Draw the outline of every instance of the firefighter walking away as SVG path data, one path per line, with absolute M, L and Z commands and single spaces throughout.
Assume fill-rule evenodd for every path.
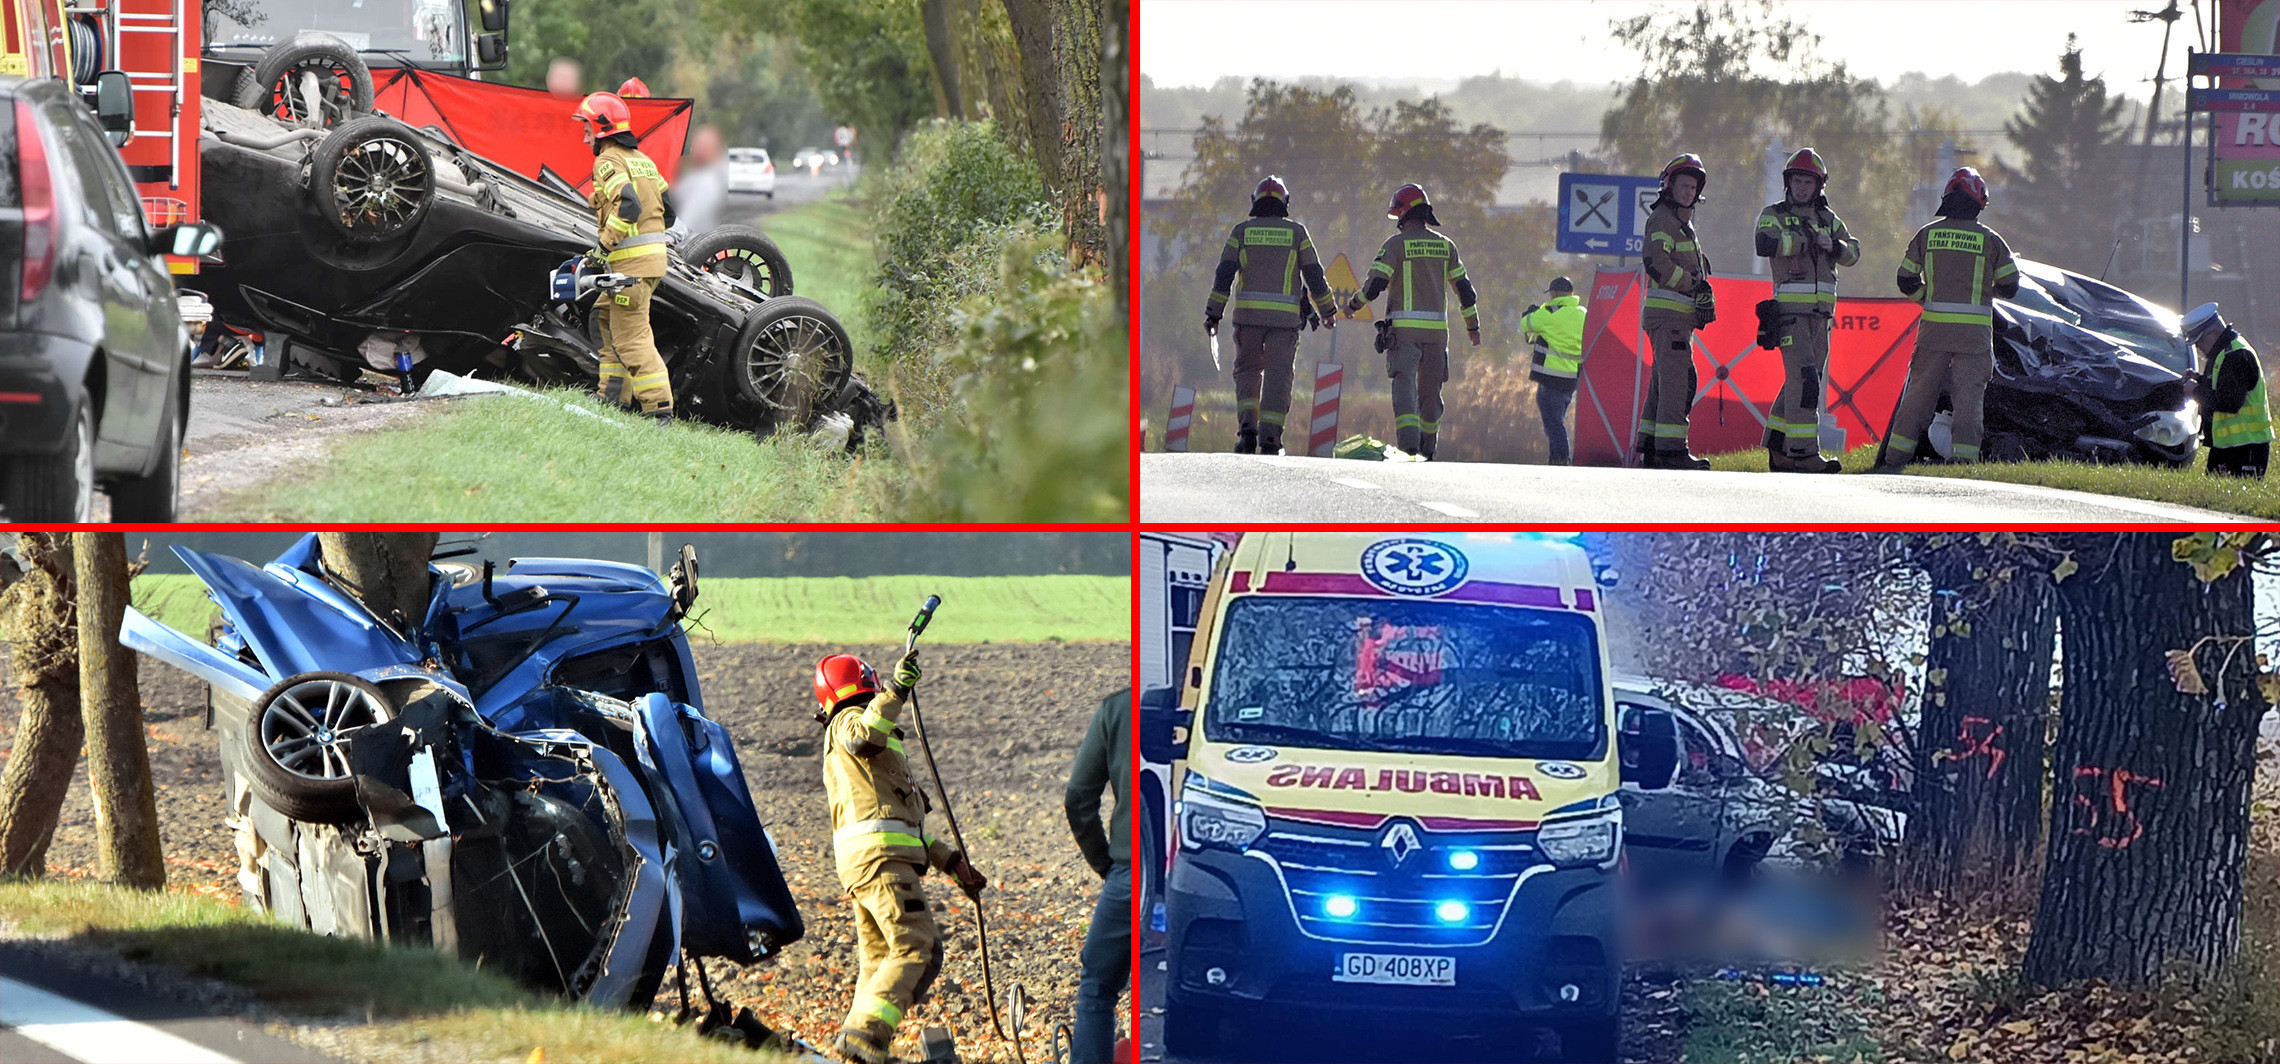
M 1426 460 L 1434 458 L 1443 406 L 1441 390 L 1448 377 L 1447 290 L 1457 293 L 1470 342 L 1476 348 L 1481 342 L 1476 292 L 1467 275 L 1455 242 L 1434 227 L 1439 224 L 1423 186 L 1413 183 L 1401 185 L 1391 197 L 1387 217 L 1397 221 L 1397 231 L 1381 247 L 1363 289 L 1350 300 L 1344 310 L 1349 318 L 1381 293 L 1388 293 L 1386 314 L 1390 344 L 1387 354 L 1398 449 Z
M 969 897 L 977 898 L 987 882 L 959 849 L 926 833 L 924 819 L 931 801 L 909 774 L 899 716 L 921 675 L 915 652 L 897 662 L 889 687 L 882 691 L 873 668 L 854 655 L 834 654 L 819 661 L 814 679 L 818 721 L 825 724 L 824 782 L 831 815 L 837 872 L 852 901 L 860 954 L 860 980 L 833 1050 L 857 1064 L 884 1064 L 903 1014 L 925 996 L 942 965 L 942 937 L 919 881 L 929 867 L 949 873 Z
M 2003 238 L 1977 220 L 1989 201 L 1986 183 L 1974 168 L 1958 168 L 1946 184 L 1936 218 L 1912 237 L 1896 276 L 1899 291 L 1922 304 L 1917 342 L 1904 390 L 1874 472 L 1902 471 L 1918 449 L 1943 389 L 1950 396 L 1953 409 L 1951 458 L 1957 462 L 1977 462 L 1983 436 L 1985 391 L 1993 372 L 1994 298 L 2015 298 L 2019 289 L 2018 269 Z
M 1841 463 L 1820 453 L 1818 427 L 1829 356 L 1830 332 L 1837 291 L 1837 269 L 1858 263 L 1862 248 L 1828 204 L 1824 191 L 1829 174 L 1819 154 L 1809 147 L 1792 154 L 1783 172 L 1785 198 L 1761 210 L 1755 237 L 1756 254 L 1767 258 L 1774 283 L 1775 329 L 1786 373 L 1785 383 L 1771 410 L 1765 435 L 1770 467 L 1775 472 L 1836 473 Z
M 586 96 L 575 112 L 584 127 L 584 139 L 594 152 L 593 187 L 589 203 L 597 212 L 597 249 L 590 255 L 611 271 L 636 279 L 634 284 L 602 295 L 595 303 L 601 345 L 598 394 L 613 406 L 634 403 L 664 424 L 673 420 L 673 397 L 665 364 L 657 349 L 650 323 L 650 300 L 667 271 L 669 253 L 666 196 L 668 185 L 653 162 L 639 150 L 627 104 L 616 94 L 599 92 Z
M 1288 216 L 1289 190 L 1280 178 L 1269 175 L 1254 187 L 1249 217 L 1234 227 L 1225 245 L 1207 301 L 1205 324 L 1207 334 L 1216 335 L 1232 294 L 1236 349 L 1234 371 L 1239 435 L 1235 453 L 1278 454 L 1289 409 L 1299 331 L 1303 323 L 1331 320 L 1335 304 L 1306 227 Z M 1314 314 L 1305 314 L 1310 296 Z
M 1652 371 L 1639 422 L 1637 446 L 1646 468 L 1708 469 L 1711 464 L 1688 451 L 1689 415 L 1697 384 L 1692 355 L 1691 334 L 1714 316 L 1709 262 L 1700 249 L 1691 219 L 1707 185 L 1706 169 L 1700 157 L 1690 153 L 1675 157 L 1661 173 L 1661 188 L 1646 225 L 1641 268 L 1648 286 L 1641 304 L 1641 325 L 1652 351 Z

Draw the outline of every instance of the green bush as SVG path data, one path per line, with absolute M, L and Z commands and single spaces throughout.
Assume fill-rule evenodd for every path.
M 937 120 L 925 124 L 910 136 L 899 162 L 880 177 L 870 193 L 879 218 L 876 234 L 881 296 L 872 309 L 872 323 L 886 361 L 896 364 L 937 349 L 948 339 L 947 312 L 964 295 L 984 290 L 997 280 L 997 263 L 1013 227 L 1028 221 L 1050 226 L 1053 212 L 1036 165 L 1005 143 L 992 122 L 967 123 Z
M 896 449 L 906 454 L 916 476 L 893 482 L 886 511 L 896 520 L 1125 521 L 1130 513 L 1127 344 L 1108 286 L 1091 271 L 1068 271 L 1062 260 L 1059 235 L 1025 224 L 970 243 L 961 253 L 970 257 L 987 245 L 997 248 L 997 272 L 989 290 L 966 296 L 946 318 L 955 333 L 930 366 L 950 394 L 940 414 L 922 415 L 906 425 Z

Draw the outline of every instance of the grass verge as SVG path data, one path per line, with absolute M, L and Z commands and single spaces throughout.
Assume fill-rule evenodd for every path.
M 705 628 L 721 642 L 882 644 L 901 641 L 913 604 L 929 594 L 942 594 L 947 604 L 928 631 L 929 641 L 953 644 L 1128 640 L 1130 583 L 1122 577 L 1075 575 L 993 577 L 884 576 L 857 578 L 708 578 L 703 581 L 696 611 Z M 202 638 L 215 611 L 200 582 L 189 574 L 146 574 L 136 579 L 132 597 L 137 608 L 179 631 Z
M 1683 1059 L 1694 1064 L 1738 1064 L 1795 1060 L 1878 1061 L 1890 1059 L 1872 1027 L 1875 1018 L 1869 1010 L 1880 1004 L 1881 994 L 1872 986 L 1850 987 L 1837 980 L 1821 986 L 1786 986 L 1746 980 L 1695 979 L 1686 985 L 1684 1003 L 1689 1019 Z
M 2144 466 L 2105 466 L 2066 461 L 1994 462 L 1955 465 L 1917 464 L 1909 466 L 1909 475 L 1989 480 L 2042 486 L 2187 506 L 2270 519 L 2280 519 L 2280 487 L 2270 482 L 2204 474 L 2205 451 L 2189 469 Z M 1760 448 L 1709 457 L 1714 470 L 1741 472 L 1768 472 L 1767 454 Z M 1840 457 L 1845 474 L 1864 473 L 1875 463 L 1877 445 L 1857 447 Z
M 549 1061 L 752 1062 L 753 1053 L 696 1037 L 692 1032 L 661 1025 L 634 1013 L 566 1005 L 432 950 L 318 936 L 281 925 L 228 902 L 189 893 L 137 891 L 82 881 L 0 881 L 0 916 L 15 930 L 43 936 L 62 935 L 135 961 L 163 964 L 188 974 L 234 985 L 288 1014 L 312 1017 L 365 1017 L 368 1027 L 336 1029 L 358 1057 L 524 1060 L 542 1046 Z
M 858 369 L 875 374 L 876 339 L 871 327 L 870 304 L 875 300 L 877 263 L 872 252 L 874 233 L 872 219 L 853 194 L 842 189 L 810 203 L 760 218 L 758 228 L 778 244 L 792 268 L 795 294 L 818 301 L 843 323 L 858 354 Z

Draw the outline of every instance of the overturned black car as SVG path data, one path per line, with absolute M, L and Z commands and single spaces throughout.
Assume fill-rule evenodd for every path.
M 593 215 L 568 182 L 532 180 L 467 150 L 441 127 L 414 128 L 383 115 L 346 112 L 345 120 L 305 119 L 203 100 L 204 213 L 228 234 L 221 261 L 201 278 L 219 319 L 288 346 L 269 356 L 352 380 L 367 368 L 389 372 L 404 354 L 416 381 L 437 368 L 463 374 L 482 369 L 550 385 L 590 385 L 598 377 L 598 334 L 589 318 L 597 287 L 582 283 L 570 298 L 555 298 L 549 278 L 593 245 Z M 652 326 L 683 416 L 760 433 L 810 429 L 826 416 L 846 412 L 862 423 L 892 416 L 853 373 L 849 334 L 824 306 L 791 294 L 791 271 L 773 242 L 743 226 L 722 226 L 682 246 L 652 300 Z
M 2193 462 L 2202 428 L 2202 413 L 2194 397 L 2195 355 L 2180 332 L 2177 316 L 2128 291 L 2087 276 L 2020 258 L 2020 292 L 2014 299 L 1997 301 L 1994 372 L 1986 393 L 1983 459 L 1997 461 L 2064 459 L 2111 464 L 2128 462 L 2182 466 Z M 1918 458 L 1940 457 L 1934 431 L 1918 448 Z

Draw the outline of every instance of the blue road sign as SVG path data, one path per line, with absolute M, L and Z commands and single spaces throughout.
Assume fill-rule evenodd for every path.
M 2236 89 L 2195 89 L 2188 89 L 2188 109 L 2192 111 L 2233 112 L 2280 112 L 2280 90 Z
M 2191 56 L 2189 76 L 2235 77 L 2246 78 L 2280 78 L 2280 55 L 2194 52 Z
M 1558 235 L 1556 248 L 1563 253 L 1638 256 L 1642 252 L 1645 225 L 1661 183 L 1657 176 L 1613 175 L 1562 173 L 1559 179 Z

